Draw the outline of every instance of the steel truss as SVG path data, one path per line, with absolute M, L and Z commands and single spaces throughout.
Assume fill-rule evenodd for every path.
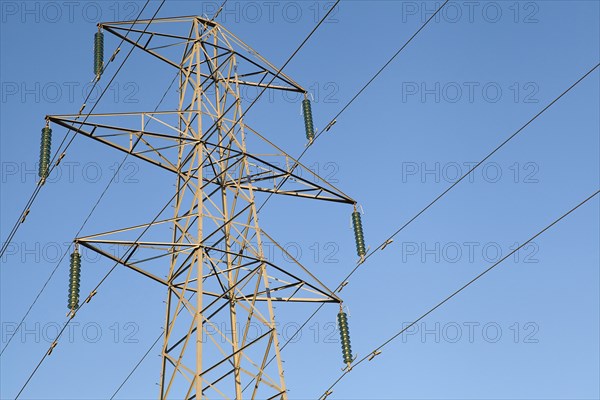
M 135 22 L 131 33 L 144 36 L 137 43 L 124 35 L 134 21 L 99 24 L 102 28 L 179 70 L 179 102 L 177 110 L 133 113 L 91 114 L 83 124 L 75 115 L 48 115 L 48 120 L 175 174 L 174 217 L 76 239 L 76 243 L 100 254 L 165 286 L 167 290 L 165 325 L 159 398 L 243 398 L 242 390 L 250 384 L 246 397 L 287 399 L 287 395 L 273 302 L 341 302 L 340 298 L 313 275 L 259 226 L 255 191 L 350 204 L 355 204 L 354 200 L 307 168 L 244 123 L 240 86 L 247 85 L 273 90 L 286 90 L 306 94 L 305 90 L 218 23 L 199 17 L 178 17 Z M 295 262 L 283 268 L 268 260 L 263 250 L 264 241 L 269 241 Z M 250 137 L 259 144 L 260 154 L 247 152 L 246 142 Z M 172 239 L 164 241 L 165 227 L 172 227 Z M 116 255 L 105 249 L 110 245 L 123 249 Z M 277 362 L 267 366 L 268 360 L 274 356 Z M 158 128 L 148 131 L 149 122 Z M 150 23 L 148 30 L 137 29 Z

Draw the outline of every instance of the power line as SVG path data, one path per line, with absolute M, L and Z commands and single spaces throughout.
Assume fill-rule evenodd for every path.
M 49 276 L 24 315 L 14 331 L 0 352 L 0 356 L 2 355 L 14 337 L 18 332 L 20 328 L 52 278 L 68 252 L 67 250 L 61 257 Z M 105 195 L 130 154 L 127 153 L 116 169 L 112 177 L 92 208 L 81 226 L 75 235 L 76 238 L 81 232 Z M 175 82 L 180 73 L 178 71 L 175 75 L 169 86 L 168 86 L 154 110 L 157 111 Z M 135 20 L 127 31 L 125 37 L 127 36 L 143 12 L 149 1 L 147 1 Z M 214 20 L 220 14 L 228 0 L 224 0 L 223 2 L 211 20 Z M 121 42 L 118 47 L 121 46 L 125 39 L 121 39 Z M 146 125 L 149 123 L 152 121 L 147 121 Z
M 526 127 L 529 125 L 562 97 L 593 72 L 600 64 L 600 62 L 592 68 L 539 112 L 504 141 L 494 149 L 482 160 L 473 167 L 459 179 L 455 182 L 397 230 L 392 235 L 364 257 L 350 272 L 341 282 L 334 291 L 339 291 L 365 261 L 376 252 L 383 249 L 390 241 L 394 237 L 407 227 L 415 220 L 424 213 L 439 200 L 457 185 L 461 181 L 481 165 L 488 159 L 522 131 Z M 302 330 L 315 316 L 324 306 L 324 303 L 319 305 L 311 315 L 300 326 L 296 332 L 281 346 L 282 351 Z M 272 357 L 267 364 L 267 365 L 275 359 Z
M 518 130 L 496 148 L 486 157 L 430 203 L 416 215 L 392 234 L 392 236 L 368 254 L 363 261 L 353 269 L 350 273 L 340 284 L 336 290 L 339 290 L 342 286 L 355 272 L 360 265 L 377 251 L 381 250 L 388 242 L 445 195 L 461 181 L 519 133 L 563 96 L 572 89 L 600 65 L 600 62 L 555 99 Z M 336 120 L 349 106 L 373 81 L 417 35 L 448 2 L 447 0 L 434 13 L 409 39 L 392 57 L 359 91 L 336 115 L 327 126 L 316 135 L 315 140 L 324 132 L 328 131 Z M 285 342 L 281 349 L 285 348 L 289 343 L 318 312 L 323 307 L 322 303 L 301 326 L 294 335 Z M 298 162 L 314 142 L 313 140 L 301 154 L 297 159 Z M 268 197 L 259 208 L 259 211 L 271 197 L 274 193 L 270 193 Z M 299 164 L 295 163 L 292 170 Z M 147 354 L 142 357 L 141 363 Z M 155 342 L 148 351 L 157 343 Z M 139 362 L 134 368 L 138 368 Z M 265 91 L 262 91 L 259 96 Z M 284 183 L 284 180 L 280 185 Z
M 386 62 L 361 88 L 350 100 L 330 121 L 322 130 L 318 131 L 313 141 L 309 143 L 296 160 L 299 161 L 291 167 L 291 173 L 298 167 L 300 159 L 303 157 L 308 150 L 323 133 L 329 131 L 337 121 L 337 120 L 349 107 L 367 88 L 393 61 L 410 43 L 429 23 L 450 0 L 445 0 L 436 10 L 419 28 Z M 259 212 L 268 201 L 274 193 L 272 191 L 258 209 Z M 277 188 L 278 191 L 290 176 L 288 174 L 280 183 Z
M 363 92 L 389 65 L 408 45 L 427 25 L 440 11 L 450 0 L 445 0 L 437 9 L 425 22 L 403 45 L 372 77 L 351 99 L 335 116 L 331 119 L 330 124 L 338 118 Z
M 115 391 L 110 398 L 110 400 L 113 400 L 118 393 L 123 387 L 141 364 L 160 340 L 164 335 L 164 330 L 157 338 L 154 342 L 148 349 L 142 357 L 136 364 L 124 380 L 118 387 Z M 180 312 L 183 310 L 182 308 Z
M 584 200 L 556 219 L 544 228 L 507 254 L 491 266 L 479 274 L 439 302 L 433 307 L 384 342 L 367 355 L 356 362 L 352 364 L 351 368 L 344 371 L 325 392 L 321 399 L 323 399 L 329 395 L 334 387 L 349 373 L 357 366 L 366 360 L 371 359 L 378 354 L 379 351 L 406 331 L 443 305 L 489 272 L 522 248 L 531 242 L 565 218 L 600 193 L 599 189 Z
M 110 400 L 113 400 L 114 398 L 127 382 L 135 372 L 156 345 L 164 335 L 165 331 L 163 330 L 158 336 L 151 346 L 148 349 L 136 364 L 123 381 L 115 391 L 110 398 Z M 187 300 L 190 301 L 194 297 L 195 293 L 192 293 Z M 181 308 L 176 315 L 179 315 L 185 308 Z M 207 278 L 205 277 L 203 281 Z
M 29 376 L 15 398 L 16 400 L 27 386 L 47 356 L 51 354 L 52 350 L 70 322 L 75 316 L 78 310 L 86 303 L 81 303 L 79 307 L 70 314 L 69 318 L 57 335 L 53 343 L 48 351 L 44 355 Z M 162 0 L 162 1 L 141 34 L 136 43 L 139 41 L 150 25 L 164 4 L 166 0 Z M 115 73 L 107 86 L 107 89 L 131 54 L 135 47 L 134 45 L 127 55 L 118 69 Z M 103 278 L 92 292 L 93 294 L 108 277 L 116 267 L 119 263 L 116 263 Z M 85 118 L 81 125 L 82 126 L 98 103 L 104 93 L 105 93 L 106 89 L 104 90 L 100 96 L 95 104 Z M 168 206 L 178 193 L 177 191 L 176 193 L 163 208 L 157 215 L 153 222 L 157 219 Z M 68 148 L 74 139 L 77 134 L 74 134 L 73 138 L 69 141 L 64 151 Z M 92 210 L 93 211 L 108 188 L 108 185 L 107 187 L 101 196 L 97 203 Z M 140 12 L 136 21 L 140 16 L 143 10 L 150 0 L 148 0 L 144 7 Z M 151 224 L 140 234 L 140 238 L 147 230 L 152 224 Z M 39 293 L 31 307 L 35 304 L 41 293 Z M 132 29 L 135 22 L 135 20 L 131 27 L 128 31 Z M 91 299 L 92 293 L 87 300 L 88 301 Z M 51 275 L 53 275 L 58 265 L 57 266 Z M 41 183 L 37 188 L 39 189 L 41 187 Z M 69 130 L 65 136 L 65 139 L 69 132 Z M 130 249 L 135 249 L 134 245 Z M 134 250 L 132 250 L 130 256 L 132 255 Z M 84 223 L 87 222 L 87 218 Z M 52 167 L 54 168 L 57 164 Z M 140 239 L 138 238 L 136 242 Z M 46 282 L 45 287 L 48 282 Z M 62 142 L 60 148 L 62 146 Z
M 406 224 L 393 234 L 392 237 L 396 235 L 430 207 L 457 184 L 461 180 L 502 147 L 528 125 L 565 94 L 594 70 L 599 65 L 597 65 L 541 111 L 503 143 L 495 149 L 480 163 L 438 197 Z M 330 128 L 332 124 L 349 106 L 373 81 L 414 38 L 420 32 L 448 1 L 446 1 L 436 11 L 409 39 L 392 57 L 359 91 L 336 115 L 327 126 L 327 128 L 319 132 L 315 139 Z M 161 334 L 138 363 L 134 366 L 134 370 L 128 375 L 115 394 L 127 381 L 140 364 L 162 336 Z M 304 326 L 310 321 L 323 306 L 322 304 L 313 313 L 301 326 L 297 332 L 301 331 Z M 375 252 L 380 249 L 388 242 L 389 238 L 368 255 L 365 259 L 371 256 Z M 356 270 L 356 267 L 337 288 L 339 289 L 343 284 Z M 272 196 L 272 192 L 263 203 L 259 209 L 259 211 Z M 294 335 L 282 346 L 282 349 L 293 339 Z M 307 152 L 308 146 L 298 158 L 297 161 Z
M 11 342 L 14 337 L 18 332 L 20 328 L 35 305 L 44 291 L 50 281 L 61 264 L 68 251 L 65 251 L 48 277 L 26 312 L 0 352 L 0 357 L 2 355 Z M 114 181 L 130 154 L 128 152 L 117 167 L 112 177 L 102 192 L 75 235 L 76 238 L 82 231 Z M 177 73 L 166 90 L 161 99 L 155 108 L 156 112 L 179 75 Z M 151 120 L 147 120 L 146 125 L 151 122 Z
M 366 255 L 362 261 L 353 269 L 346 279 L 348 279 L 356 270 L 359 266 L 376 252 L 380 250 L 397 235 L 421 215 L 424 213 L 439 200 L 456 186 L 466 177 L 479 167 L 526 128 L 560 99 L 570 91 L 600 66 L 599 62 L 553 100 L 535 115 L 489 153 L 456 181 L 429 203 L 414 216 L 399 228 L 389 237 L 377 247 Z
M 84 302 L 81 303 L 74 311 L 69 314 L 69 317 L 55 338 L 48 351 L 44 355 L 33 370 L 24 384 L 18 393 L 15 399 L 16 400 L 27 386 L 43 362 L 50 354 L 70 322 L 84 305 L 88 303 L 99 288 L 118 266 L 119 262 L 116 262 L 109 270 L 90 293 Z M 193 178 L 191 174 L 184 182 L 180 188 L 175 193 L 167 202 L 164 207 L 160 210 L 149 224 L 141 232 L 123 257 L 124 262 L 127 262 L 137 248 L 137 243 L 148 230 L 158 219 L 171 203 L 179 194 L 188 182 Z
M 46 180 L 42 178 L 37 184 L 33 192 L 15 223 L 1 249 L 0 250 L 0 258 L 4 254 L 19 228 L 25 219 Z M 71 130 L 69 129 L 60 143 L 53 157 L 50 162 L 51 166 L 47 171 L 48 175 L 57 167 L 76 136 L 75 132 L 63 150 L 62 148 Z M 133 51 L 136 46 L 133 46 L 98 98 L 81 123 L 80 121 L 80 128 L 85 123 L 102 98 Z M 113 60 L 120 48 L 138 20 L 148 4 L 151 0 L 147 0 L 134 21 L 126 32 L 124 37 L 113 54 L 111 58 L 103 69 L 103 72 Z M 96 78 L 92 87 L 85 99 L 76 120 L 81 114 L 100 79 Z M 147 29 L 147 26 L 135 43 L 137 44 Z M 162 7 L 164 0 L 163 0 L 158 9 Z
M 36 296 L 15 330 L 8 340 L 0 353 L 2 355 L 18 331 L 54 275 L 67 253 L 66 251 L 61 257 L 53 270 Z M 22 217 L 30 208 L 33 202 L 37 196 L 43 184 L 43 179 L 38 184 L 26 206 L 5 243 L 0 256 L 3 254 L 11 240 L 20 225 L 24 220 Z M 116 170 L 113 176 L 95 204 L 75 236 L 79 235 L 82 230 L 106 193 L 128 156 L 126 156 Z M 81 125 L 82 126 L 101 99 L 108 88 L 129 57 L 132 52 L 134 47 L 133 46 L 118 69 L 114 74 L 106 88 L 103 91 L 92 108 L 87 114 Z M 125 33 L 125 38 L 122 39 L 114 54 L 118 51 L 128 35 L 151 0 L 147 0 L 135 19 Z M 59 146 L 54 157 L 51 162 L 52 163 L 60 151 L 68 135 L 71 130 L 69 129 Z M 73 137 L 62 152 L 63 155 L 76 136 L 75 132 Z M 162 6 L 165 0 L 162 1 L 152 18 L 153 20 Z M 148 24 L 136 42 L 137 43 L 141 38 L 150 24 Z M 59 165 L 57 161 L 48 172 L 49 175 L 55 167 Z M 114 55 L 107 63 L 103 70 L 105 70 L 114 58 Z M 92 89 L 84 101 L 84 106 L 90 96 L 93 91 Z M 158 108 L 166 95 L 166 91 L 157 107 Z M 100 81 L 96 78 L 93 88 Z

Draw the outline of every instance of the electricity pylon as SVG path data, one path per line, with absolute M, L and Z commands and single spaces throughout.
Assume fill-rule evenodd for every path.
M 274 302 L 341 302 L 340 298 L 289 254 L 259 226 L 255 193 L 260 192 L 351 204 L 355 201 L 314 173 L 244 123 L 240 86 L 246 85 L 273 90 L 288 90 L 306 95 L 307 91 L 218 23 L 194 16 L 98 24 L 99 28 L 117 36 L 176 69 L 179 77 L 179 99 L 176 111 L 132 112 L 92 114 L 83 122 L 74 115 L 47 116 L 48 121 L 67 128 L 175 174 L 176 192 L 172 200 L 175 215 L 144 224 L 79 238 L 74 241 L 165 286 L 167 295 L 159 398 L 237 398 L 288 398 L 273 307 Z M 266 240 L 295 261 L 284 269 L 268 259 L 262 249 Z M 106 246 L 117 246 L 123 250 L 114 255 Z M 251 153 L 246 147 L 251 141 L 254 147 Z M 142 38 L 136 42 L 131 36 Z

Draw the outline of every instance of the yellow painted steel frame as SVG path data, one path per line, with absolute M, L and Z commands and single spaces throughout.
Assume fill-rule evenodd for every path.
M 296 260 L 285 269 L 266 259 L 262 245 L 266 239 L 285 252 L 259 225 L 254 191 L 260 191 L 351 204 L 355 201 L 309 170 L 242 122 L 243 112 L 239 86 L 246 85 L 307 93 L 304 89 L 219 24 L 199 17 L 154 19 L 151 27 L 185 23 L 190 27 L 189 37 L 147 30 L 148 39 L 134 42 L 122 35 L 123 26 L 129 26 L 132 21 L 102 24 L 103 29 L 126 40 L 179 70 L 179 103 L 176 111 L 102 114 L 90 115 L 90 122 L 82 123 L 71 116 L 48 116 L 49 121 L 63 126 L 174 173 L 177 181 L 173 217 L 145 224 L 80 238 L 75 241 L 167 287 L 165 333 L 161 353 L 160 399 L 173 398 L 288 398 L 274 309 L 274 302 L 342 302 L 339 298 Z M 141 240 L 121 240 L 119 235 L 171 225 L 173 230 L 171 241 Z M 246 141 L 248 133 L 270 146 L 281 163 L 246 152 Z M 159 49 L 177 45 L 183 49 L 181 60 L 176 61 L 161 53 Z M 110 121 L 141 117 L 141 129 L 122 127 Z M 148 263 L 163 260 L 168 269 L 162 275 L 143 267 Z M 126 249 L 125 256 L 112 255 L 102 248 L 106 245 L 116 245 Z M 255 69 L 249 72 L 238 71 L 241 62 Z M 145 129 L 150 120 L 161 128 L 151 131 Z M 172 43 L 149 47 L 161 38 Z M 287 182 L 288 188 L 280 187 L 279 182 Z M 294 173 L 300 169 L 305 172 L 304 176 Z M 175 117 L 178 124 L 166 120 Z M 306 174 L 311 175 L 317 179 L 306 179 Z M 158 252 L 150 257 L 146 251 Z M 271 356 L 277 361 L 271 365 Z

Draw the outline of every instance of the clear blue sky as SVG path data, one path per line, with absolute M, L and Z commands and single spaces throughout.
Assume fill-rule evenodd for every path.
M 307 154 L 304 161 L 359 201 L 364 210 L 363 222 L 367 244 L 376 247 L 465 171 L 521 126 L 600 60 L 600 3 L 596 1 L 451 2 L 349 108 Z M 331 398 L 374 399 L 518 398 L 599 399 L 599 202 L 597 197 L 385 348 L 381 356 L 359 366 L 336 387 Z M 348 308 L 353 350 L 362 357 L 457 288 L 599 188 L 600 73 L 596 70 L 467 179 L 396 237 L 394 243 L 362 265 L 341 294 Z M 3 1 L 1 5 L 1 97 L 0 101 L 1 213 L 0 240 L 4 240 L 35 185 L 40 135 L 46 114 L 77 114 L 92 76 L 92 41 L 96 22 L 134 18 L 144 2 L 115 1 L 79 2 Z M 75 324 L 28 385 L 24 399 L 109 398 L 160 332 L 164 317 L 164 289 L 127 270 L 116 269 L 91 303 L 78 314 Z M 57 175 L 44 188 L 4 258 L 0 272 L 1 347 L 49 275 L 113 173 L 122 155 L 78 136 Z M 314 94 L 315 124 L 321 129 L 442 2 L 344 1 L 284 71 Z M 328 285 L 334 288 L 356 263 L 349 207 L 278 197 L 261 214 L 261 224 Z M 231 2 L 218 20 L 276 65 L 281 66 L 323 14 L 328 2 Z M 13 398 L 66 318 L 68 266 L 62 263 L 25 323 L 26 332 L 18 334 L 0 359 L 0 398 Z M 334 324 L 337 307 L 327 305 L 283 354 L 290 399 L 317 398 L 341 372 L 342 356 Z M 88 234 L 148 221 L 170 196 L 172 176 L 131 158 L 83 231 Z M 101 111 L 153 110 L 174 75 L 168 69 L 153 66 L 156 61 L 135 51 L 96 110 Z M 245 121 L 293 155 L 301 154 L 305 143 L 299 100 L 278 94 L 260 101 Z M 160 365 L 157 347 L 119 393 L 120 398 L 157 398 Z M 168 1 L 158 16 L 210 14 L 220 2 Z M 112 264 L 84 254 L 81 296 L 93 288 Z M 284 339 L 315 309 L 310 305 L 278 306 Z M 106 34 L 107 59 L 118 41 Z M 54 146 L 65 136 L 65 130 L 54 126 Z M 153 1 L 143 15 L 149 18 L 159 2 Z M 281 253 L 274 253 L 274 262 L 287 263 Z

